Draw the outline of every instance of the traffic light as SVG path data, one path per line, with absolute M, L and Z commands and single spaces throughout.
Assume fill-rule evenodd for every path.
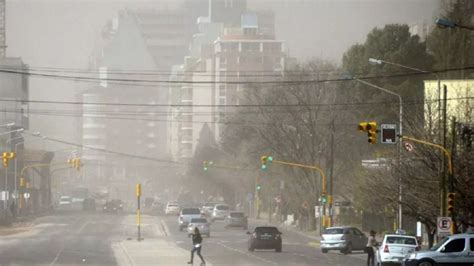
M 371 144 L 375 144 L 377 141 L 377 123 L 375 122 L 360 122 L 358 126 L 358 130 L 363 132 L 367 132 L 368 134 L 368 142 Z
M 203 170 L 206 171 L 208 170 L 208 161 L 204 161 L 202 162 L 203 166 Z
M 450 192 L 452 193 L 447 193 L 447 207 L 448 215 L 452 215 L 454 213 L 455 207 L 454 209 L 455 200 L 454 200 L 456 193 L 454 193 Z
M 68 158 L 67 163 L 70 164 L 72 168 L 74 168 L 78 170 L 82 167 L 81 160 L 80 158 L 72 158 L 74 159 L 69 159 Z
M 21 179 L 20 177 L 20 187 L 26 187 L 26 179 L 22 177 Z
M 15 153 L 13 152 L 3 152 L 2 157 L 3 165 L 4 167 L 8 167 L 9 163 L 9 161 L 15 157 Z
M 268 164 L 272 162 L 273 161 L 273 157 L 271 156 L 261 156 L 261 169 L 265 171 L 266 169 L 267 171 L 268 165 Z
M 322 194 L 321 197 L 321 202 L 322 204 L 326 204 L 328 201 L 327 195 L 326 194 Z
M 260 186 L 262 185 L 257 185 L 256 188 L 257 191 L 260 191 L 262 187 Z

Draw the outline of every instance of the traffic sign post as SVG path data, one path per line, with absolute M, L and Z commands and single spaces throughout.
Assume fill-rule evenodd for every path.
M 386 144 L 396 144 L 397 142 L 396 138 L 397 136 L 396 128 L 396 124 L 381 124 L 381 143 Z
M 437 220 L 437 236 L 441 238 L 447 236 L 451 235 L 451 231 L 453 224 L 451 217 L 438 217 Z

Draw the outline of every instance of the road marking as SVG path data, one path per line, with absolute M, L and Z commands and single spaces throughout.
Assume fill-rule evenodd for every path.
M 54 265 L 57 261 L 59 258 L 59 257 L 64 250 L 65 249 L 65 245 L 63 245 L 63 246 L 59 251 L 54 259 L 51 263 L 50 265 Z
M 132 257 L 131 257 L 126 249 L 122 243 L 123 242 L 119 242 L 119 244 L 130 263 L 130 265 L 134 265 L 132 266 L 136 265 Z
M 169 236 L 170 234 L 168 226 L 162 221 L 164 220 L 161 220 L 161 225 L 163 232 L 165 236 Z
M 216 244 L 220 245 L 223 247 L 238 253 L 254 258 L 263 262 L 266 263 L 274 265 L 278 265 L 278 264 L 269 260 L 265 259 L 253 254 L 236 249 L 226 245 L 222 243 L 216 242 Z
M 308 242 L 308 244 L 309 246 L 317 248 L 320 247 L 320 242 L 316 242 L 312 241 L 313 242 Z

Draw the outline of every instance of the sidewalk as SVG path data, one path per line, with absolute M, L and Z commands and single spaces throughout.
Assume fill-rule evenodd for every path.
M 162 223 L 158 222 L 155 217 L 143 215 L 143 240 L 139 242 L 134 234 L 137 226 L 133 224 L 135 216 L 131 215 L 123 220 L 126 229 L 125 231 L 127 236 L 134 236 L 128 238 L 131 240 L 118 240 L 111 245 L 118 265 L 186 265 L 190 258 L 190 250 L 185 249 L 180 247 L 168 237 L 169 233 L 169 229 Z M 195 258 L 194 265 L 200 265 L 200 258 L 195 254 Z M 205 265 L 211 265 L 209 262 Z

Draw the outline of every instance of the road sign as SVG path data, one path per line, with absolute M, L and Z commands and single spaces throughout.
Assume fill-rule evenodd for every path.
M 451 217 L 438 217 L 437 220 L 437 233 L 438 237 L 443 237 L 451 234 L 452 221 Z
M 318 205 L 316 206 L 315 207 L 315 218 L 320 218 L 321 216 L 321 214 L 322 206 Z
M 396 144 L 397 142 L 396 138 L 397 134 L 396 129 L 396 124 L 381 124 L 381 143 L 386 144 Z
M 408 142 L 404 142 L 404 146 L 405 148 L 408 152 L 412 152 L 414 149 L 414 147 L 412 143 Z

